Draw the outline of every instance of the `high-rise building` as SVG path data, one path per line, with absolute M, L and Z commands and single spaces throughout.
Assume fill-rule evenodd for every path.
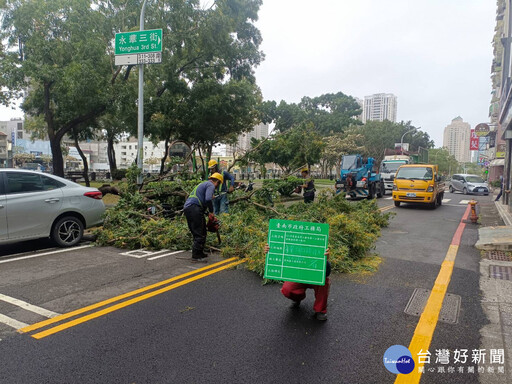
M 464 122 L 462 118 L 459 116 L 452 120 L 451 124 L 447 125 L 444 130 L 443 145 L 456 160 L 463 163 L 471 161 L 470 142 L 471 128 L 470 123 Z
M 360 121 L 363 121 L 364 109 L 364 100 L 360 99 L 356 97 L 354 97 L 354 98 L 358 104 L 361 110 L 361 114 L 357 116 L 353 117 Z
M 269 124 L 260 123 L 256 126 L 250 131 L 239 135 L 237 144 L 233 145 L 226 145 L 226 156 L 232 156 L 236 152 L 244 152 L 251 148 L 251 138 L 259 139 L 268 137 L 269 133 Z
M 363 116 L 362 120 L 364 124 L 367 120 L 372 120 L 381 121 L 388 120 L 392 122 L 396 122 L 397 114 L 397 97 L 392 94 L 388 94 L 380 93 L 364 97 Z

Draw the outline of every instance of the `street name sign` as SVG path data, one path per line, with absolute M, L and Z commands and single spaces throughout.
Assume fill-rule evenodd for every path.
M 162 29 L 156 29 L 152 30 L 147 30 L 117 33 L 115 36 L 115 65 L 125 65 L 144 64 L 161 63 L 162 59 Z
M 264 278 L 271 279 L 317 285 L 325 285 L 325 279 L 327 260 L 325 254 L 328 244 L 329 224 L 270 219 L 269 226 L 268 242 L 270 249 L 266 256 Z

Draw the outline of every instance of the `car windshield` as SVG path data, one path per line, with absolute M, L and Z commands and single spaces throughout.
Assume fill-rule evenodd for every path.
M 357 156 L 355 155 L 347 155 L 343 157 L 343 158 L 341 166 L 341 169 L 345 170 L 349 170 L 358 168 L 357 160 Z
M 405 164 L 405 162 L 383 162 L 381 163 L 380 172 L 383 173 L 396 173 L 396 172 L 400 166 Z
M 485 182 L 481 177 L 474 175 L 476 176 L 467 176 L 466 178 L 467 182 L 472 183 L 485 183 Z
M 431 180 L 433 176 L 432 168 L 428 167 L 403 167 L 398 170 L 396 177 L 398 179 L 424 180 Z

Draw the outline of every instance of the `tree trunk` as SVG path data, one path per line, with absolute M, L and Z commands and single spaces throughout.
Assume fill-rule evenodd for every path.
M 89 167 L 88 166 L 88 162 L 86 157 L 80 147 L 76 133 L 75 131 L 75 145 L 83 162 L 84 166 L 84 170 L 83 174 L 85 181 L 87 187 L 90 187 L 90 182 L 88 174 Z
M 165 166 L 165 162 L 168 156 L 169 150 L 169 138 L 166 138 L 164 146 L 164 154 L 161 160 L 160 170 L 159 174 L 162 175 L 164 174 Z
M 108 136 L 107 139 L 107 154 L 109 165 L 109 167 L 111 175 L 113 175 L 117 169 L 114 144 L 114 137 Z
M 60 138 L 52 137 L 50 140 L 50 145 L 52 154 L 53 166 L 53 174 L 57 176 L 64 177 L 64 163 L 62 154 L 62 150 L 60 144 Z

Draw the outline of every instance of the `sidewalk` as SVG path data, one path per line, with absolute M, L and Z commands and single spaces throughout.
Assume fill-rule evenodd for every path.
M 479 222 L 481 226 L 478 231 L 479 237 L 475 247 L 481 250 L 482 256 L 480 263 L 480 278 L 481 300 L 482 307 L 488 319 L 489 323 L 480 330 L 481 340 L 481 348 L 486 350 L 488 358 L 491 349 L 504 349 L 504 357 L 505 375 L 479 374 L 480 383 L 512 383 L 512 215 L 508 212 L 508 207 L 499 202 L 494 202 L 494 195 L 490 202 L 478 204 L 479 208 Z

